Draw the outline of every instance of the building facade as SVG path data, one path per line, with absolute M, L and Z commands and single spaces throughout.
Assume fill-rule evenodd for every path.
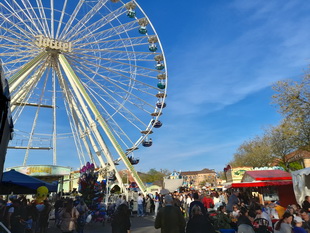
M 212 169 L 208 169 L 206 168 L 199 171 L 185 171 L 180 174 L 183 177 L 185 185 L 190 188 L 196 188 L 196 189 L 204 186 L 207 187 L 216 187 L 217 185 L 217 176 L 216 172 Z

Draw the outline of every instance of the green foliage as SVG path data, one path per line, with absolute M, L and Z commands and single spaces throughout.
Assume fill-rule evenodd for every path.
M 164 177 L 172 173 L 167 170 L 166 169 L 158 171 L 156 169 L 152 168 L 147 173 L 139 174 L 142 181 L 148 183 L 152 183 L 156 181 L 158 181 L 162 182 Z
M 276 83 L 273 87 L 276 93 L 273 97 L 273 103 L 277 105 L 283 118 L 282 122 L 277 126 L 270 127 L 265 130 L 265 134 L 261 137 L 258 136 L 251 140 L 245 142 L 238 148 L 233 160 L 230 164 L 233 166 L 251 166 L 255 167 L 268 166 L 280 163 L 279 165 L 284 167 L 287 170 L 297 170 L 302 168 L 301 164 L 297 162 L 292 163 L 288 161 L 287 155 L 292 152 L 300 149 L 310 151 L 310 76 L 306 74 L 302 81 L 299 83 L 291 81 L 281 81 Z
M 233 167 L 244 166 L 258 167 L 269 166 L 271 162 L 272 164 L 273 159 L 270 142 L 269 138 L 267 136 L 259 137 L 258 136 L 253 139 L 245 142 L 241 145 L 239 147 L 234 155 L 234 160 L 230 163 Z
M 284 117 L 284 121 L 290 126 L 290 130 L 295 132 L 294 138 L 295 142 L 294 144 L 297 149 L 301 149 L 310 151 L 310 75 L 306 75 L 300 83 L 289 81 L 281 81 L 276 84 L 273 88 L 277 93 L 273 96 L 273 102 L 279 107 L 279 111 L 282 115 Z
M 219 178 L 223 180 L 226 180 L 226 177 L 224 171 L 221 171 L 217 173 Z
M 289 163 L 289 165 L 290 171 L 294 171 L 299 170 L 304 168 L 302 164 L 298 161 L 293 162 Z

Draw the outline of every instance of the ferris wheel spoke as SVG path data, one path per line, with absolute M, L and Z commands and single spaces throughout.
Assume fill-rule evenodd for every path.
M 51 10 L 50 14 L 51 12 L 51 14 L 50 29 L 51 27 L 51 38 L 54 38 L 54 22 L 55 24 L 54 17 L 54 0 L 50 0 Z
M 69 32 L 65 34 L 64 39 L 71 38 L 72 34 L 76 34 L 78 30 L 88 23 L 96 14 L 105 4 L 108 0 L 98 0 L 98 1 L 86 15 L 81 19 L 72 27 L 71 27 Z
M 108 114 L 109 117 L 112 117 L 117 113 L 121 116 L 127 121 L 140 131 L 142 130 L 133 122 L 135 121 L 139 122 L 141 124 L 146 127 L 147 125 L 144 124 L 136 115 L 131 112 L 126 108 L 125 108 L 124 104 L 121 103 L 114 98 L 106 92 L 106 94 L 111 98 L 109 99 L 115 102 L 110 102 L 109 105 L 115 112 L 113 115 Z M 97 94 L 97 92 L 89 87 L 90 86 L 86 86 L 86 88 L 95 100 L 98 106 L 100 106 L 100 109 L 105 109 L 105 108 L 101 103 L 99 100 L 100 99 L 105 102 L 107 103 L 106 100 L 104 100 L 103 96 Z M 128 118 L 123 114 L 126 113 L 131 116 Z M 111 119 L 107 118 L 106 117 L 106 121 L 108 121 Z
M 5 34 L 9 33 L 9 35 L 0 35 L 0 38 L 10 38 L 11 41 L 19 41 L 18 45 L 19 43 L 20 45 L 20 41 L 21 42 L 25 43 L 30 44 L 32 45 L 29 39 L 30 38 L 24 35 L 26 34 L 21 34 L 15 31 L 16 30 L 11 30 L 11 29 L 6 27 L 0 26 L 0 30 L 1 29 L 7 33 Z M 16 37 L 17 38 L 12 38 L 12 36 Z
M 99 84 L 97 85 L 101 87 L 99 88 L 102 90 L 104 90 L 104 94 L 102 94 L 106 97 L 111 97 L 111 98 L 116 99 L 111 96 L 113 95 L 117 95 L 116 96 L 124 101 L 126 101 L 135 107 L 138 108 L 148 114 L 152 113 L 151 112 L 146 110 L 146 109 L 142 107 L 145 104 L 140 104 L 140 105 L 132 101 L 128 98 L 124 98 L 124 96 L 115 91 L 114 91 L 103 85 Z M 149 106 L 154 108 L 154 106 L 151 105 Z M 109 94 L 110 93 L 112 94 Z
M 43 86 L 39 101 L 39 105 L 38 105 L 37 109 L 33 123 L 32 128 L 31 130 L 29 139 L 26 152 L 24 159 L 23 166 L 26 166 L 27 160 L 28 160 L 29 150 L 32 144 L 34 132 L 36 128 L 37 124 L 37 122 L 40 110 L 40 104 L 42 103 L 43 95 L 44 97 L 44 92 L 46 88 L 47 84 L 48 76 L 47 74 L 43 85 Z
M 32 45 L 28 46 L 27 44 L 23 44 L 28 42 L 27 41 L 14 38 L 5 36 L 0 36 L 1 41 L 5 41 L 3 42 L 7 41 L 7 42 L 12 44 L 13 42 L 15 46 L 16 45 L 24 46 L 24 48 L 34 47 Z M 7 44 L 8 47 L 11 44 Z
M 15 44 L 0 44 L 0 47 L 3 48 L 11 49 L 15 51 L 18 49 L 17 54 L 19 51 L 23 51 L 26 47 L 25 45 Z
M 15 28 L 19 30 L 19 31 L 24 33 L 24 36 L 31 40 L 32 40 L 34 34 L 30 32 L 25 31 L 24 29 L 20 27 L 15 23 L 9 19 L 4 15 L 0 12 L 0 16 L 1 16 L 3 20 L 11 25 Z M 3 5 L 1 2 L 0 4 L 0 8 L 2 4 Z
M 138 67 L 137 66 L 134 72 L 132 72 L 127 70 L 121 69 L 117 69 L 116 66 L 109 68 L 114 71 L 114 70 L 122 73 L 126 73 L 132 75 L 142 76 L 147 78 L 156 79 L 156 75 L 149 75 L 150 71 L 148 70 L 145 71 L 149 71 L 146 73 L 143 71 L 139 71 L 140 69 L 140 67 Z M 104 58 L 96 56 L 95 56 L 88 54 L 80 54 L 84 56 L 85 57 L 80 56 L 79 58 L 83 58 L 83 59 L 87 60 L 87 58 L 91 58 L 95 60 L 96 61 L 100 60 L 105 61 L 108 63 L 112 62 L 111 61 L 111 59 Z M 120 61 L 115 61 L 113 62 L 119 64 L 119 66 L 124 66 L 122 65 L 128 66 L 128 63 L 118 62 Z M 156 72 L 156 74 L 158 74 L 158 70 L 150 70 Z M 145 67 L 141 67 L 142 68 L 144 68 Z
M 23 13 L 23 14 L 32 24 L 36 29 L 37 31 L 41 33 L 41 31 L 38 27 L 34 20 L 34 18 L 30 15 L 27 7 L 23 9 L 22 8 L 16 1 L 13 1 L 14 5 L 18 7 L 19 11 Z M 7 0 L 4 1 L 8 4 L 8 6 L 14 11 L 12 12 L 16 12 L 16 9 L 13 9 L 12 4 L 9 4 Z M 19 17 L 18 15 L 19 19 L 21 19 L 20 15 Z M 22 1 L 24 6 L 24 1 Z M 25 11 L 26 9 L 26 13 Z
M 73 23 L 76 18 L 77 15 L 85 1 L 86 0 L 79 0 L 79 1 L 71 15 L 62 32 L 59 37 L 60 37 L 62 40 L 64 36 L 72 26 Z
M 74 48 L 83 48 L 90 45 L 99 45 L 103 46 L 107 48 L 118 46 L 122 46 L 120 45 L 126 46 L 124 45 L 138 44 L 147 43 L 144 41 L 147 41 L 148 37 L 149 36 L 143 36 L 139 37 L 129 38 L 124 38 L 108 40 L 98 41 L 97 43 L 93 41 L 92 42 L 88 42 L 77 44 L 75 44 Z
M 42 28 L 43 32 L 41 32 L 42 31 L 38 29 L 38 31 L 40 31 L 41 34 L 47 35 L 47 33 L 44 26 L 42 24 L 40 20 L 39 19 L 39 18 L 32 5 L 29 1 L 30 0 L 22 0 L 23 5 L 24 5 L 27 12 L 28 12 L 29 17 L 36 20 L 41 28 Z M 38 26 L 39 25 L 35 26 L 38 27 Z
M 79 73 L 81 73 L 81 74 L 89 79 L 91 83 L 95 84 L 95 86 L 97 89 L 98 87 L 100 91 L 103 91 L 103 95 L 107 96 L 111 101 L 106 101 L 106 99 L 101 97 L 101 92 L 100 94 L 95 91 L 99 97 L 100 98 L 109 105 L 112 103 L 113 103 L 120 107 L 126 109 L 126 111 L 131 112 L 127 109 L 129 108 L 125 108 L 124 105 L 111 95 L 113 95 L 113 94 L 118 96 L 118 97 L 124 101 L 129 101 L 129 100 L 120 95 L 116 92 L 111 90 L 105 85 L 103 85 L 91 78 L 81 70 L 79 68 Z M 142 108 L 138 105 L 132 102 L 129 103 L 133 104 L 136 107 L 145 112 L 148 114 L 151 114 L 151 112 L 147 111 L 148 110 Z M 96 89 L 94 88 L 91 88 L 90 85 L 89 85 L 85 83 L 86 86 L 92 90 Z M 133 115 L 135 119 L 136 118 L 138 121 L 140 120 Z M 142 125 L 146 126 L 143 122 L 139 122 L 143 124 Z M 115 111 L 117 109 L 113 107 Z M 151 105 L 153 108 L 155 107 Z
M 159 91 L 161 90 L 157 88 L 148 84 L 142 82 L 136 79 L 134 79 L 130 77 L 124 75 L 114 70 L 109 69 L 109 71 L 114 72 L 116 74 L 117 74 L 116 78 L 122 77 L 126 79 L 124 80 L 128 80 L 133 81 L 137 83 L 136 85 L 138 85 L 138 84 L 144 88 L 146 90 L 139 89 L 134 86 L 128 84 L 112 78 L 110 75 L 109 80 L 119 84 L 125 87 L 129 87 L 136 90 L 140 92 L 142 92 L 151 96 L 154 96 L 154 94 L 146 91 L 147 90 L 155 90 Z M 95 65 L 94 63 L 93 65 Z
M 33 95 L 34 91 L 38 84 L 40 80 L 48 65 L 48 63 L 47 61 L 44 63 L 39 67 L 37 69 L 34 73 L 34 75 L 29 79 L 25 85 L 21 85 L 18 90 L 17 90 L 13 93 L 12 94 L 11 106 L 11 110 L 13 113 L 16 107 L 17 107 L 16 103 L 19 102 L 29 102 L 24 100 L 27 99 L 28 99 Z M 25 105 L 22 104 L 21 106 L 23 107 L 18 115 L 20 115 L 21 112 L 25 106 Z M 15 116 L 15 119 L 18 119 L 18 117 L 16 118 Z
M 140 66 L 129 64 L 131 63 L 126 63 L 118 61 L 114 61 L 113 59 L 108 59 L 94 56 L 87 54 L 83 54 L 87 57 L 93 57 L 96 61 L 97 59 L 107 61 L 114 63 L 115 63 L 126 66 L 126 67 L 130 67 L 135 69 L 135 73 L 137 73 L 147 75 L 152 72 L 157 73 L 158 75 L 159 71 L 158 70 L 149 68 L 147 67 Z M 101 66 L 99 67 L 110 71 L 110 68 L 105 67 Z M 83 60 L 87 61 L 87 59 L 81 57 L 80 59 Z M 78 60 L 78 57 L 77 58 Z
M 10 88 L 10 92 L 13 92 L 18 85 L 25 79 L 28 74 L 34 70 L 37 65 L 41 63 L 41 61 L 45 59 L 48 55 L 47 53 L 43 52 L 39 54 L 34 58 L 32 60 L 28 62 L 21 68 L 12 76 L 10 78 L 8 81 L 9 81 Z
M 35 31 L 28 25 L 24 19 L 23 20 L 19 14 L 19 12 L 25 13 L 24 14 L 33 25 L 36 26 L 33 20 L 30 18 L 29 17 L 15 1 L 13 1 L 15 4 L 19 9 L 19 10 L 13 8 L 13 6 L 6 1 L 8 0 L 4 0 L 10 8 L 10 9 L 3 4 L 1 2 L 0 7 L 1 7 L 5 8 L 10 14 L 10 16 L 14 16 L 15 18 L 19 20 L 19 22 L 23 23 L 23 24 L 29 31 L 30 32 L 34 35 L 35 33 Z
M 104 16 L 98 20 L 88 26 L 84 28 L 83 28 L 72 35 L 66 35 L 65 39 L 70 40 L 72 40 L 74 37 L 77 38 L 81 37 L 81 35 L 86 35 L 89 33 L 94 33 L 94 32 L 99 30 L 105 26 L 112 21 L 125 13 L 126 13 L 126 9 L 124 6 L 124 5 Z
M 46 30 L 44 30 L 46 34 L 44 35 L 47 36 L 49 35 L 51 38 L 51 35 L 48 24 L 46 15 L 44 9 L 44 7 L 41 0 L 36 0 L 36 2 L 37 4 L 40 17 L 43 22 L 42 23 L 44 27 L 42 27 Z
M 116 55 L 120 55 L 123 59 L 129 55 L 133 57 L 132 59 L 136 58 L 139 59 L 148 59 L 148 61 L 154 61 L 154 55 L 159 55 L 160 53 L 149 52 L 133 51 L 116 50 L 112 50 L 117 48 L 107 48 L 105 49 L 76 49 L 74 50 L 81 52 L 79 53 L 86 54 L 95 52 L 99 52 L 108 57 L 112 54 Z M 120 48 L 125 48 L 123 47 L 117 47 Z M 134 47 L 135 45 L 131 46 Z M 130 56 L 129 59 L 130 61 Z M 141 45 L 140 43 L 139 45 Z
M 127 79 L 131 79 L 135 81 L 138 81 L 124 75 L 109 68 L 101 66 L 86 60 L 84 60 L 84 62 L 87 62 L 87 65 L 92 65 L 101 68 L 106 69 L 106 70 L 114 73 L 123 77 Z M 122 85 L 124 85 L 125 84 L 116 80 L 112 80 L 115 82 L 111 82 L 111 78 L 109 78 L 105 76 L 98 74 L 99 75 L 105 79 L 105 80 L 114 84 L 115 85 L 119 88 L 126 91 L 127 92 L 125 89 L 115 83 L 118 83 Z M 84 66 L 84 68 L 88 69 L 91 72 L 95 74 L 95 71 L 94 71 L 83 64 L 83 61 L 81 62 L 78 62 L 78 65 L 76 67 L 80 66 L 80 65 Z M 154 94 L 146 92 L 143 92 L 151 96 L 154 96 Z M 139 98 L 131 93 L 130 92 L 130 96 L 131 94 L 137 98 Z M 153 88 L 154 89 L 158 89 L 153 87 L 149 85 L 148 86 Z M 124 86 L 128 87 L 127 85 Z M 147 85 L 146 83 L 145 85 Z M 129 94 L 129 92 L 127 93 Z
M 17 55 L 16 53 L 17 53 L 16 51 L 12 52 L 0 53 L 0 57 L 1 55 L 2 57 L 14 55 L 15 57 L 15 55 L 18 56 L 24 56 L 24 54 L 32 53 L 31 57 L 34 57 L 33 53 L 36 53 L 37 51 L 37 49 L 32 49 L 34 50 L 25 50 L 27 51 L 19 50 Z M 12 61 L 11 61 L 9 62 L 5 63 L 8 64 L 12 63 Z
M 111 83 L 114 87 L 118 89 L 124 93 L 128 96 L 126 99 L 123 95 L 119 94 L 115 91 L 113 93 L 118 95 L 118 96 L 124 100 L 129 101 L 136 106 L 148 106 L 154 109 L 154 106 L 145 101 L 144 99 L 140 98 L 132 93 L 128 91 L 124 88 L 120 86 L 114 82 L 113 82 L 106 77 L 102 75 L 98 74 L 100 76 L 105 79 L 108 83 Z M 135 104 L 131 101 L 129 97 L 133 97 L 132 98 L 136 100 L 141 104 L 139 105 Z M 93 73 L 92 69 L 88 69 L 88 67 L 84 67 L 89 71 Z M 139 107 L 141 110 L 146 111 L 145 108 Z M 78 65 L 80 66 L 76 66 L 76 69 L 80 69 L 79 67 L 82 65 Z M 147 111 L 148 114 L 152 114 L 151 113 Z
M 65 13 L 67 6 L 67 4 L 68 0 L 64 0 L 64 3 L 62 7 L 61 16 L 59 20 L 56 34 L 55 38 L 58 39 L 59 37 L 60 30 L 62 25 Z
M 125 24 L 108 29 L 104 30 L 103 31 L 90 34 L 86 34 L 86 36 L 82 37 L 72 41 L 73 44 L 83 41 L 89 41 L 87 40 L 93 41 L 93 43 L 99 42 L 103 40 L 105 40 L 114 36 L 116 36 L 130 31 L 138 28 L 139 26 L 136 21 L 132 21 Z

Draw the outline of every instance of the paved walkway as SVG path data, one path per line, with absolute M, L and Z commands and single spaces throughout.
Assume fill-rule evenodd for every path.
M 132 217 L 131 220 L 132 225 L 131 229 L 131 233 L 160 233 L 160 229 L 156 230 L 154 227 L 154 218 L 151 216 L 148 216 L 144 217 Z M 111 227 L 109 223 L 107 223 L 104 225 L 101 223 L 90 223 L 85 226 L 84 233 L 110 233 L 112 232 Z M 53 226 L 48 229 L 47 233 L 59 233 L 61 232 L 57 227 Z M 53 224 L 54 223 L 50 224 L 53 225 Z

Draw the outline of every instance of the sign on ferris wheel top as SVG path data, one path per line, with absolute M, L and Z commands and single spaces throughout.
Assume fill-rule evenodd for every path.
M 46 37 L 45 37 L 42 35 L 38 35 L 34 37 L 36 38 L 35 44 L 39 47 L 45 48 L 49 48 L 54 50 L 58 50 L 64 52 L 72 52 L 72 42 L 66 42 L 60 41 Z

